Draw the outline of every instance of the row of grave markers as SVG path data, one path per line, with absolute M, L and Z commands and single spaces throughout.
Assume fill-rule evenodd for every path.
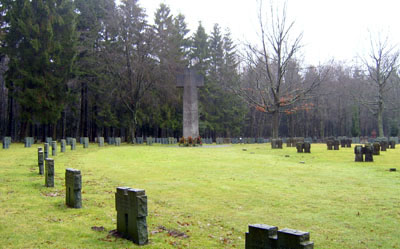
M 126 187 L 117 187 L 115 195 L 115 206 L 117 213 L 117 231 L 122 237 L 132 241 L 136 244 L 143 245 L 148 243 L 147 215 L 148 217 L 147 200 L 145 190 Z M 256 224 L 258 225 L 249 225 L 249 231 L 246 235 L 245 244 L 245 249 L 279 249 L 288 248 L 295 249 L 306 248 L 313 249 L 314 243 L 309 241 L 309 233 L 290 229 L 283 229 L 278 231 L 277 227 Z M 82 177 L 80 169 L 67 168 L 65 174 L 65 187 L 66 189 L 65 202 L 68 207 L 75 208 L 82 208 Z M 55 164 L 54 159 L 46 157 L 45 152 L 46 150 L 48 155 L 48 145 L 44 152 L 40 146 L 38 149 L 38 157 L 39 175 L 45 175 L 45 187 L 54 187 Z M 57 145 L 54 140 L 51 145 Z M 53 152 L 56 146 L 51 147 Z

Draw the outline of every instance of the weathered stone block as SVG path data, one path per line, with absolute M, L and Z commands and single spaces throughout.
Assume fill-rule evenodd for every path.
M 278 237 L 277 236 L 277 232 L 278 228 L 274 226 L 270 226 L 262 224 L 255 224 L 253 225 L 249 225 L 249 232 L 245 234 L 245 249 L 276 249 L 278 240 L 277 242 Z
M 356 145 L 354 149 L 355 157 L 355 162 L 362 162 L 364 161 L 363 156 L 363 151 L 364 151 L 362 146 L 360 145 Z
M 52 141 L 51 146 L 52 144 L 52 156 L 56 156 L 57 154 L 57 142 L 56 141 Z
M 373 145 L 373 155 L 380 155 L 380 150 L 381 146 L 379 142 L 374 142 Z
M 66 140 L 65 139 L 61 139 L 61 151 L 63 154 L 66 150 Z
M 333 149 L 335 150 L 339 150 L 339 140 L 333 140 Z
M 277 231 L 278 235 L 278 248 L 281 249 L 310 249 L 314 248 L 314 243 L 309 241 L 310 237 L 309 233 L 301 231 L 286 228 L 281 230 Z
M 48 187 L 54 187 L 54 160 L 51 158 L 46 158 L 45 161 L 45 186 Z
M 83 137 L 83 141 L 82 139 L 83 144 L 83 148 L 89 148 L 89 138 L 87 137 Z
M 44 145 L 44 157 L 45 159 L 49 157 L 48 152 L 49 154 L 49 145 L 50 144 L 46 143 Z
M 66 195 L 66 205 L 73 208 L 81 208 L 82 206 L 82 200 L 81 196 L 82 182 L 81 174 L 80 170 L 68 168 L 69 169 L 66 169 L 65 177 Z
M 72 138 L 71 141 L 71 150 L 76 150 L 76 138 Z
M 310 237 L 309 233 L 291 229 L 286 228 L 279 231 L 277 227 L 261 224 L 254 225 L 249 225 L 249 231 L 245 237 L 245 249 L 314 249 L 314 243 L 309 241 Z
M 307 142 L 304 142 L 304 153 L 311 153 L 311 143 Z
M 365 162 L 373 162 L 373 153 L 374 149 L 372 145 L 370 144 L 366 144 L 364 148 L 365 160 Z
M 44 153 L 42 148 L 40 146 L 38 149 L 38 162 L 39 174 L 42 175 L 43 175 L 44 169 Z
M 148 244 L 148 235 L 146 218 L 147 214 L 147 197 L 145 194 L 145 190 L 128 188 L 126 187 L 118 187 L 115 195 L 117 215 L 117 228 L 118 232 L 122 234 L 126 238 L 130 240 L 139 245 Z
M 304 147 L 304 143 L 300 142 L 299 141 L 296 145 L 297 153 L 303 153 Z
M 327 149 L 329 150 L 333 150 L 333 140 L 329 140 L 325 143 L 327 143 Z
M 11 144 L 11 137 L 3 137 L 3 149 L 9 149 L 9 148 Z
M 98 139 L 98 146 L 100 147 L 104 147 L 104 137 L 98 137 L 97 141 Z

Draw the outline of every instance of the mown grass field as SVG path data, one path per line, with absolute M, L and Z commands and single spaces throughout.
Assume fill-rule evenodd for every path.
M 24 149 L 22 144 L 12 144 L 9 150 L 0 149 L 0 248 L 136 248 L 132 242 L 110 236 L 108 232 L 116 228 L 115 193 L 116 187 L 123 186 L 145 189 L 148 197 L 148 226 L 150 243 L 142 248 L 244 248 L 244 236 L 249 224 L 260 223 L 301 230 L 310 232 L 316 248 L 400 248 L 400 148 L 389 150 L 376 157 L 374 163 L 354 163 L 354 148 L 328 152 L 325 145 L 312 145 L 312 154 L 297 154 L 295 148 L 285 148 L 281 150 L 270 150 L 270 144 L 256 145 L 235 145 L 226 147 L 202 148 L 183 148 L 158 145 L 148 146 L 124 145 L 120 147 L 108 146 L 101 148 L 92 143 L 89 149 L 83 149 L 81 145 L 77 145 L 77 150 L 60 153 L 54 157 L 56 172 L 54 188 L 44 188 L 44 177 L 38 175 L 37 158 L 37 145 Z M 73 209 L 65 207 L 65 194 L 64 177 L 66 168 L 80 169 L 82 173 L 83 190 L 83 209 Z M 91 230 L 93 226 L 104 227 L 104 231 Z M 397 168 L 398 172 L 389 172 L 388 168 Z

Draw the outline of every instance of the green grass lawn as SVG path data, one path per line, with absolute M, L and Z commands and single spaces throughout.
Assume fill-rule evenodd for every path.
M 270 144 L 256 145 L 238 145 L 214 148 L 183 148 L 158 145 L 148 146 L 125 145 L 120 147 L 108 146 L 101 148 L 92 143 L 89 149 L 84 149 L 79 144 L 76 151 L 59 152 L 54 158 L 56 171 L 54 188 L 44 188 L 44 177 L 38 175 L 37 158 L 37 145 L 24 149 L 22 144 L 12 144 L 9 150 L 0 149 L 0 248 L 136 248 L 132 242 L 109 236 L 108 232 L 116 228 L 115 193 L 116 187 L 123 186 L 145 189 L 148 197 L 148 226 L 150 243 L 142 248 L 244 248 L 244 236 L 249 224 L 260 223 L 310 232 L 316 248 L 400 248 L 400 149 L 389 150 L 374 158 L 374 163 L 355 163 L 353 148 L 342 149 L 338 151 L 327 151 L 325 145 L 312 145 L 311 154 L 299 154 L 294 147 L 281 150 L 270 150 Z M 81 169 L 83 209 L 73 209 L 65 207 L 65 194 L 64 177 L 66 168 Z M 92 226 L 105 227 L 105 231 L 93 231 Z M 388 168 L 397 168 L 398 172 L 389 172 Z M 179 231 L 188 236 L 175 236 Z

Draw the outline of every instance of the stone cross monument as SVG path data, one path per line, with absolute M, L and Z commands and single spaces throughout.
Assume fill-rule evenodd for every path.
M 198 102 L 198 87 L 204 86 L 204 80 L 203 76 L 199 74 L 193 69 L 185 69 L 183 74 L 178 75 L 177 80 L 177 88 L 184 88 L 183 101 L 183 136 L 186 138 L 190 136 L 194 138 L 199 136 L 199 125 Z

